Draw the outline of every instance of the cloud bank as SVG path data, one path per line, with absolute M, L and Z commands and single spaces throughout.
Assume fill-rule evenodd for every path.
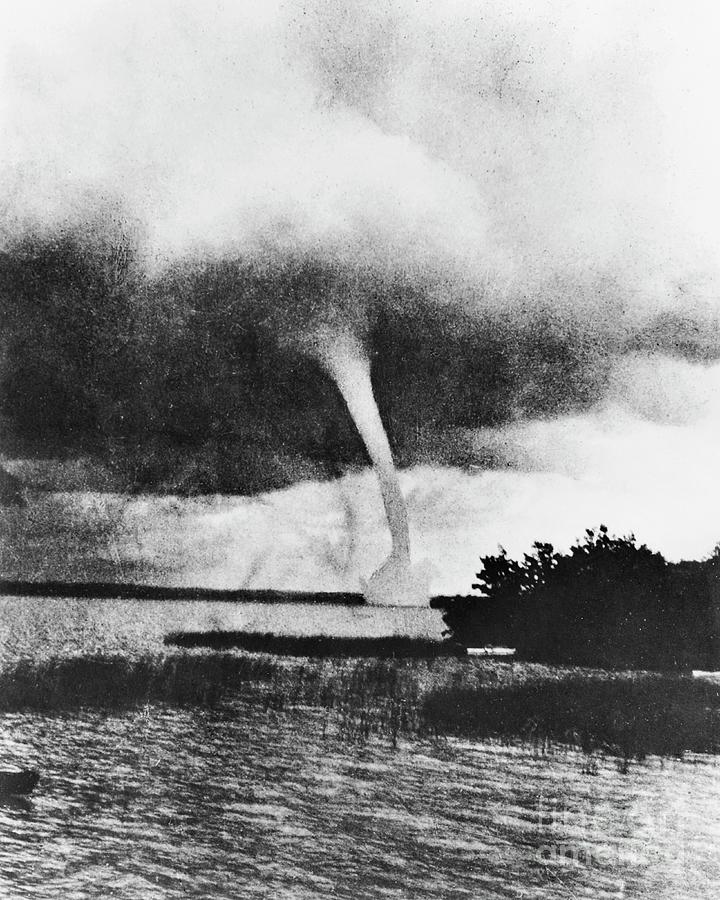
M 343 3 L 183 3 L 30 3 L 13 15 L 4 38 L 3 171 L 6 241 L 27 230 L 96 220 L 98 205 L 112 204 L 142 231 L 149 266 L 189 256 L 310 255 L 418 279 L 435 301 L 462 300 L 473 309 L 541 293 L 555 278 L 584 289 L 581 298 L 558 291 L 552 304 L 593 306 L 592 293 L 608 293 L 602 281 L 612 276 L 615 301 L 644 312 L 676 303 L 678 284 L 700 303 L 717 264 L 717 248 L 709 232 L 717 197 L 716 155 L 718 135 L 708 114 L 716 65 L 711 36 L 717 23 L 706 15 L 678 19 L 671 4 L 602 4 L 518 3 Z

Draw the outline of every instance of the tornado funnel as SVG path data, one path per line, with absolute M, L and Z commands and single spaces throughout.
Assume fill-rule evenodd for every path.
M 424 605 L 428 599 L 427 576 L 410 562 L 410 541 L 407 511 L 387 436 L 373 393 L 369 360 L 360 342 L 350 334 L 326 335 L 320 340 L 319 358 L 337 385 L 369 454 L 378 477 L 392 544 L 391 554 L 387 559 L 362 586 L 367 602 L 376 605 Z

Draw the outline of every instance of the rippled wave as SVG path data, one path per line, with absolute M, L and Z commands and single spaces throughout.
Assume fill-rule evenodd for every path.
M 580 756 L 571 752 L 542 756 L 517 748 L 446 741 L 403 741 L 396 750 L 374 741 L 360 745 L 321 735 L 316 711 L 281 713 L 238 702 L 215 709 L 169 709 L 155 706 L 111 716 L 92 710 L 70 715 L 4 715 L 1 725 L 24 763 L 38 765 L 44 774 L 36 796 L 26 803 L 0 806 L 0 895 L 14 898 L 115 897 L 126 899 L 203 897 L 395 898 L 501 897 L 575 898 L 580 897 L 709 898 L 720 881 L 717 816 L 720 788 L 716 763 L 703 760 L 646 765 L 625 776 L 603 761 L 595 778 L 583 774 Z

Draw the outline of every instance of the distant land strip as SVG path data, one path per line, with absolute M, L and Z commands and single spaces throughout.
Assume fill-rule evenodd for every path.
M 331 592 L 287 591 L 267 589 L 217 589 L 197 587 L 184 587 L 105 582 L 79 582 L 0 580 L 0 596 L 134 600 L 166 601 L 191 600 L 225 602 L 268 603 L 303 603 L 354 606 L 365 605 L 363 594 L 351 592 Z
M 292 636 L 267 633 L 233 631 L 171 632 L 164 639 L 164 644 L 184 648 L 208 648 L 214 650 L 240 649 L 248 651 L 293 656 L 326 658 L 334 657 L 415 658 L 432 658 L 440 656 L 466 656 L 465 647 L 437 640 L 399 636 L 371 637 L 341 637 L 324 635 Z

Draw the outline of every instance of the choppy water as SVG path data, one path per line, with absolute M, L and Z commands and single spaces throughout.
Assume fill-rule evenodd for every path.
M 629 775 L 620 774 L 613 760 L 599 761 L 597 775 L 582 773 L 587 760 L 570 751 L 536 757 L 531 750 L 479 743 L 407 740 L 394 751 L 387 741 L 360 745 L 339 739 L 330 712 L 303 708 L 278 712 L 237 699 L 218 707 L 173 708 L 154 706 L 107 714 L 95 709 L 49 715 L 29 712 L 0 715 L 0 763 L 38 766 L 43 777 L 31 800 L 0 804 L 0 897 L 17 898 L 277 898 L 646 898 L 650 900 L 704 900 L 720 895 L 720 764 L 713 757 L 632 765 Z M 440 624 L 431 611 L 404 610 L 396 620 L 383 611 L 251 607 L 219 604 L 1 599 L 0 604 L 0 665 L 16 659 L 98 653 L 135 655 L 163 651 L 163 635 L 175 629 L 242 628 L 290 633 L 393 634 L 427 635 Z
M 601 762 L 597 776 L 582 774 L 582 757 L 570 752 L 537 757 L 528 750 L 487 744 L 411 741 L 394 750 L 386 744 L 353 745 L 323 732 L 323 715 L 311 709 L 275 714 L 237 701 L 215 710 L 147 708 L 113 715 L 88 710 L 76 715 L 13 714 L 1 717 L 0 758 L 40 766 L 43 778 L 32 800 L 0 806 L 0 896 L 11 898 L 286 898 L 577 898 L 642 897 L 651 900 L 715 897 L 720 883 L 719 824 L 720 771 L 712 758 L 638 765 L 622 776 L 611 761 Z

